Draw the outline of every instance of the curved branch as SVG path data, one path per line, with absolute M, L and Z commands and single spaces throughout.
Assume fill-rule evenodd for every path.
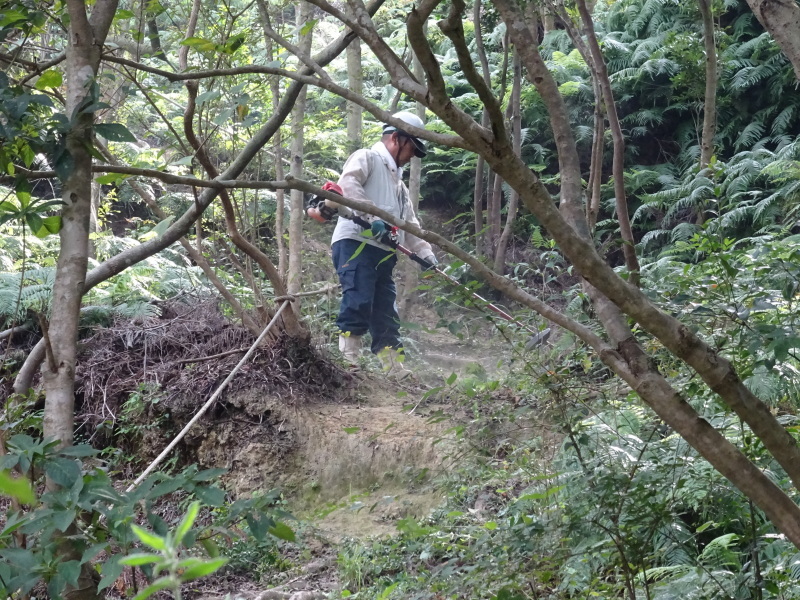
M 220 199 L 224 210 L 226 227 L 232 242 L 258 264 L 269 279 L 277 297 L 286 296 L 288 291 L 278 271 L 269 258 L 239 232 L 236 222 L 235 212 L 227 190 L 223 188 L 219 192 Z M 211 177 L 218 177 L 219 173 L 209 157 L 206 144 L 200 142 L 194 131 L 193 122 L 198 85 L 196 81 L 191 81 L 186 84 L 188 95 L 187 107 L 184 116 L 184 132 L 189 143 L 195 151 L 196 156 L 203 167 Z M 294 338 L 308 338 L 308 333 L 298 322 L 296 314 L 292 311 L 288 311 L 283 315 L 284 330 Z
M 322 79 L 318 77 L 310 76 L 302 71 L 293 71 L 277 67 L 271 67 L 260 65 L 253 65 L 224 69 L 214 69 L 181 73 L 176 73 L 153 67 L 127 59 L 107 55 L 106 61 L 128 66 L 152 74 L 161 76 L 172 82 L 195 80 L 245 74 L 255 74 L 276 75 L 290 79 L 297 83 L 315 86 L 333 93 L 360 106 L 372 114 L 381 122 L 393 124 L 404 129 L 415 136 L 437 144 L 467 149 L 466 144 L 461 136 L 441 134 L 429 130 L 413 127 L 406 123 L 392 117 L 392 113 L 381 108 L 343 86 L 338 85 L 330 79 Z
M 466 42 L 463 26 L 463 14 L 466 7 L 463 0 L 452 0 L 451 7 L 447 18 L 437 23 L 441 30 L 453 43 L 461 67 L 467 80 L 476 91 L 490 117 L 495 140 L 507 140 L 507 135 L 502 108 L 489 87 L 486 81 L 477 71 Z

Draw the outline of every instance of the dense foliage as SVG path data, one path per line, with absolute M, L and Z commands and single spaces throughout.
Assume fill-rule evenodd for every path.
M 508 379 L 451 377 L 420 400 L 449 390 L 459 438 L 458 467 L 436 483 L 448 492 L 447 504 L 428 518 L 400 520 L 395 538 L 342 544 L 336 563 L 342 598 L 521 598 L 799 599 L 800 554 L 761 512 L 631 393 L 625 393 L 607 369 L 566 333 L 534 361 L 517 346 Z M 594 19 L 625 136 L 625 183 L 646 295 L 726 354 L 744 380 L 796 438 L 798 433 L 798 294 L 800 241 L 797 237 L 800 107 L 791 65 L 742 0 L 713 3 L 720 72 L 715 156 L 707 166 L 699 167 L 705 77 L 701 19 L 696 5 L 658 0 L 598 2 Z M 95 177 L 97 230 L 93 233 L 91 266 L 162 235 L 201 196 L 200 188 L 153 182 L 144 170 L 176 176 L 204 176 L 197 150 L 185 140 L 186 84 L 159 75 L 188 48 L 190 71 L 257 64 L 294 71 L 300 63 L 292 51 L 264 35 L 265 23 L 284 36 L 313 31 L 316 50 L 340 33 L 320 11 L 311 22 L 295 26 L 295 6 L 271 4 L 268 20 L 253 5 L 237 1 L 201 6 L 198 30 L 185 39 L 191 3 L 120 3 L 109 46 L 149 69 L 134 73 L 125 62 L 107 63 L 75 115 L 65 114 L 63 66 L 59 62 L 41 71 L 10 56 L 33 38 L 56 57 L 66 45 L 64 3 L 0 2 L 0 50 L 8 69 L 0 77 L 0 224 L 0 331 L 11 331 L 0 368 L 7 391 L 34 337 L 47 333 L 59 247 L 60 184 L 17 176 L 23 171 L 52 171 L 63 181 L 75 166 L 65 144 L 77 114 L 98 115 L 92 157 L 105 164 L 120 161 L 140 174 L 109 172 Z M 231 503 L 210 481 L 220 473 L 194 469 L 153 476 L 132 493 L 121 493 L 113 481 L 125 460 L 112 447 L 62 449 L 42 436 L 37 393 L 7 400 L 1 433 L 0 490 L 13 497 L 0 533 L 0 592 L 17 599 L 44 585 L 53 598 L 78 581 L 83 565 L 97 561 L 102 592 L 129 567 L 142 567 L 152 585 L 136 597 L 168 589 L 222 567 L 221 551 L 239 571 L 265 577 L 283 565 L 279 540 L 294 540 L 294 533 L 280 521 L 277 493 Z M 237 299 L 244 313 L 262 311 L 274 286 L 231 241 L 230 223 L 217 203 L 205 212 L 184 246 L 173 245 L 92 289 L 83 300 L 82 336 L 117 319 L 151 318 L 171 298 L 207 296 L 222 285 Z M 198 84 L 193 126 L 217 166 L 231 162 L 271 116 L 291 83 L 272 74 L 211 75 Z M 514 227 L 516 251 L 509 254 L 509 277 L 596 330 L 587 299 L 558 249 L 531 214 L 522 214 Z M 797 491 L 755 435 L 691 371 L 656 341 L 638 330 L 663 373 L 695 409 L 796 501 Z M 455 239 L 465 250 L 477 247 L 471 228 L 476 155 L 463 149 L 432 146 L 422 175 L 422 210 L 446 211 L 458 228 Z M 595 100 L 588 67 L 561 24 L 543 34 L 541 52 L 566 102 L 584 175 L 590 168 Z M 319 183 L 335 177 L 347 154 L 346 102 L 335 94 L 312 87 L 304 123 L 306 177 Z M 522 157 L 553 193 L 559 188 L 560 167 L 546 106 L 533 85 L 522 85 Z M 279 223 L 277 193 L 245 188 L 229 191 L 237 229 L 277 263 L 288 217 Z M 490 6 L 480 21 L 491 87 L 507 108 L 511 96 L 510 47 L 505 26 Z M 431 24 L 430 40 L 453 102 L 479 120 L 484 105 L 460 66 L 454 45 Z M 415 108 L 391 86 L 388 74 L 371 52 L 362 56 L 364 97 L 392 110 Z M 614 265 L 621 263 L 613 181 L 605 176 L 595 239 Z M 388 45 L 408 57 L 403 24 L 409 5 L 398 1 L 374 18 Z M 240 179 L 274 180 L 291 138 L 288 123 L 281 128 L 281 142 L 252 162 Z M 464 299 L 425 285 L 450 333 L 470 333 L 453 307 Z M 319 249 L 304 260 L 303 280 L 308 285 L 330 274 Z M 342 57 L 327 69 L 332 83 L 347 86 L 347 67 Z M 362 138 L 373 141 L 381 125 L 368 115 Z M 479 286 L 459 263 L 451 271 L 474 290 Z M 181 509 L 166 520 L 157 513 L 162 501 Z M 535 434 L 505 436 L 501 433 L 522 423 Z M 130 411 L 138 410 L 145 384 L 128 398 Z M 467 20 L 464 33 L 476 53 L 475 24 Z M 137 435 L 140 424 L 131 420 L 118 435 Z M 446 125 L 431 116 L 428 128 L 446 134 Z M 323 340 L 331 326 L 310 319 Z M 155 552 L 122 559 L 143 544 Z M 604 173 L 611 171 L 611 143 L 603 156 Z M 81 553 L 62 553 L 65 535 Z M 513 403 L 497 391 L 512 390 Z

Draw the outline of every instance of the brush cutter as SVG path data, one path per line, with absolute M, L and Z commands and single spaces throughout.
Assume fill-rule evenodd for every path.
M 546 343 L 552 331 L 549 327 L 541 331 L 536 331 L 478 294 L 470 290 L 464 285 L 441 269 L 434 263 L 420 257 L 409 249 L 398 243 L 398 228 L 387 223 L 387 233 L 379 240 L 384 244 L 401 252 L 419 265 L 425 271 L 432 271 L 446 279 L 450 283 L 482 304 L 505 320 L 513 323 L 532 334 L 525 346 L 527 351 Z M 336 215 L 350 220 L 365 229 L 371 229 L 371 224 L 366 220 L 350 212 L 346 214 L 338 210 L 340 206 L 320 196 L 315 196 L 309 202 L 307 212 L 308 216 L 322 223 L 328 222 Z M 343 195 L 339 186 L 328 181 L 322 189 Z

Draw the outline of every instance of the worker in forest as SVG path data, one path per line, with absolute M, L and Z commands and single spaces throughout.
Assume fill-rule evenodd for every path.
M 396 304 L 396 289 L 392 274 L 397 261 L 394 249 L 384 243 L 391 228 L 387 223 L 366 213 L 355 213 L 371 225 L 367 231 L 351 220 L 339 218 L 332 237 L 332 257 L 342 289 L 342 300 L 336 323 L 340 331 L 339 349 L 350 364 L 357 365 L 362 345 L 362 336 L 369 332 L 371 336 L 371 351 L 378 356 L 386 373 L 400 380 L 412 373 L 404 364 L 405 357 L 399 331 L 400 322 Z M 427 154 L 424 142 L 400 128 L 388 124 L 383 127 L 381 140 L 368 149 L 359 149 L 346 160 L 338 183 L 345 197 L 369 203 L 409 223 L 419 225 L 407 187 L 402 180 L 402 168 L 415 156 L 422 158 Z M 400 230 L 396 241 L 433 265 L 438 263 L 429 243 Z M 394 118 L 424 130 L 424 123 L 416 114 L 404 111 L 393 114 Z

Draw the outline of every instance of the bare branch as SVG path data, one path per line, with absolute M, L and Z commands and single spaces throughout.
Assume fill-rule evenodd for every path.
M 460 64 L 467 80 L 476 91 L 489 115 L 495 139 L 499 141 L 507 139 L 507 135 L 502 108 L 484 79 L 477 71 L 467 45 L 463 27 L 463 15 L 465 8 L 464 0 L 452 0 L 451 7 L 447 18 L 438 24 L 443 33 L 452 41 Z

